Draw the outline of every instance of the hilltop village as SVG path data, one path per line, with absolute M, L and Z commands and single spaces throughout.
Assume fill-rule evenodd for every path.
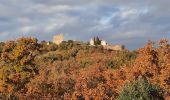
M 123 45 L 116 44 L 116 45 L 109 44 L 104 40 L 100 40 L 99 37 L 93 37 L 95 38 L 91 38 L 89 42 L 89 45 L 92 46 L 103 46 L 104 49 L 110 50 L 114 50 L 118 51 L 125 50 L 125 46 Z M 64 35 L 62 34 L 58 34 L 54 36 L 53 39 L 53 43 L 54 43 L 58 45 L 64 41 Z

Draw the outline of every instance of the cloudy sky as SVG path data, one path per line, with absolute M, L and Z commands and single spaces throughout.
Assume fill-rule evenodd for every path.
M 127 48 L 132 49 L 136 48 L 141 47 L 150 39 L 155 41 L 161 38 L 166 38 L 170 40 L 170 0 L 0 0 L 0 41 L 5 41 L 11 39 L 15 39 L 19 37 L 26 36 L 32 36 L 37 38 L 40 40 L 52 40 L 53 35 L 60 33 L 64 33 L 66 39 L 80 40 L 87 41 L 94 36 L 98 36 L 103 39 L 113 44 L 125 44 Z

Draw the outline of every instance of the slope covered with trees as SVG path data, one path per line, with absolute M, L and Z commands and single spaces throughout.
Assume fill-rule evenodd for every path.
M 130 51 L 126 50 L 120 51 L 105 50 L 102 46 L 90 46 L 86 43 L 71 40 L 63 42 L 59 45 L 54 44 L 43 41 L 39 43 L 37 39 L 33 38 L 21 38 L 14 41 L 9 41 L 0 43 L 0 99 L 8 100 L 25 100 L 54 99 L 61 100 L 59 99 L 72 100 L 115 100 L 113 99 L 122 100 L 162 100 L 166 100 L 170 99 L 170 46 L 166 39 L 162 39 L 158 44 L 155 44 L 149 40 L 145 47 L 139 49 L 134 51 Z

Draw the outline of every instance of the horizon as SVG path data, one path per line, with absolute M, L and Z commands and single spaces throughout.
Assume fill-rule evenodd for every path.
M 123 44 L 117 43 L 110 43 L 106 40 L 102 38 L 103 39 L 99 38 L 101 37 L 95 36 L 94 37 L 97 37 L 102 41 L 104 41 L 108 44 L 106 45 L 113 45 L 111 46 L 120 45 L 125 46 L 126 51 L 127 50 L 134 51 L 140 48 L 144 48 L 144 46 L 146 46 L 149 40 L 150 41 L 154 42 L 154 43 L 156 46 L 158 42 L 162 39 L 168 39 L 166 38 L 162 38 L 156 41 L 150 40 L 148 39 L 143 46 L 133 49 L 131 49 L 127 48 L 127 46 Z M 38 43 L 42 43 L 40 42 L 44 41 L 48 43 L 49 42 L 53 43 L 57 45 L 60 45 L 55 43 L 53 38 L 50 40 L 39 40 L 38 38 L 31 36 L 27 37 L 29 36 L 25 37 L 27 36 L 24 37 L 24 36 L 20 37 L 19 37 L 15 39 L 11 39 L 3 41 L 0 41 L 0 44 L 2 42 L 6 43 L 4 42 L 15 41 L 21 38 L 34 38 L 38 40 Z M 93 38 L 91 38 L 88 40 L 87 41 L 81 40 L 76 40 L 68 39 L 62 38 L 65 39 L 61 42 L 67 41 L 68 43 L 69 40 L 81 42 L 85 43 L 89 43 L 91 40 L 92 39 L 94 38 L 92 37 Z M 60 35 L 60 33 L 53 36 L 53 37 L 57 35 Z M 170 43 L 170 41 L 167 42 Z
M 170 11 L 167 10 L 170 9 L 170 1 L 166 0 L 161 1 L 157 0 L 142 0 L 144 1 L 128 0 L 125 1 L 121 0 L 95 0 L 91 1 L 87 0 L 83 0 L 79 1 L 71 0 L 64 1 L 60 0 L 53 0 L 49 1 L 43 0 L 7 0 L 0 0 L 0 41 L 14 40 L 20 37 L 34 37 L 41 41 L 43 40 L 48 41 L 52 41 L 53 36 L 58 33 L 64 33 L 66 40 L 90 41 L 91 37 L 97 36 L 111 44 L 122 44 L 126 46 L 129 50 L 133 50 L 142 47 L 146 44 L 148 40 L 157 41 L 163 38 L 170 40 Z

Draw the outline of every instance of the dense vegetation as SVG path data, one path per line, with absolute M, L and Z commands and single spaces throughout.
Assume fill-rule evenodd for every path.
M 126 50 L 120 51 L 105 50 L 102 46 L 90 46 L 86 43 L 71 40 L 62 42 L 59 46 L 53 43 L 47 43 L 46 41 L 38 42 L 38 40 L 34 38 L 21 38 L 15 41 L 9 41 L 0 43 L 0 99 L 7 100 L 29 100 L 52 99 L 63 100 L 61 99 L 70 100 L 70 99 L 77 100 L 108 100 L 112 99 L 125 100 L 169 100 L 170 98 L 170 46 L 166 39 L 162 39 L 158 44 L 155 44 L 149 40 L 146 46 L 135 51 L 130 51 Z

